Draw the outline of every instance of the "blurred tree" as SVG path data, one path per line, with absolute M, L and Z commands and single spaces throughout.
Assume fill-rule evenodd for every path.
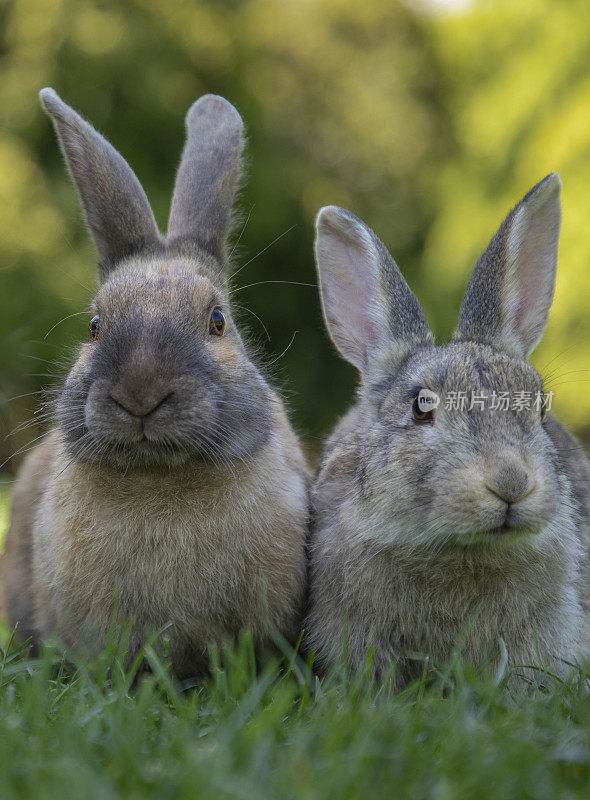
M 94 123 L 128 159 L 145 187 L 161 226 L 165 226 L 174 174 L 183 140 L 183 114 L 194 99 L 207 91 L 219 92 L 236 104 L 247 122 L 249 175 L 241 198 L 242 222 L 237 228 L 235 257 L 236 285 L 259 284 L 236 293 L 244 321 L 260 344 L 271 373 L 287 391 L 298 427 L 309 434 L 312 450 L 346 404 L 355 378 L 351 369 L 335 356 L 324 334 L 315 287 L 259 281 L 316 282 L 312 251 L 313 217 L 321 204 L 340 203 L 366 217 L 412 268 L 415 264 L 434 208 L 415 175 L 434 166 L 442 151 L 437 98 L 438 72 L 422 24 L 401 4 L 370 1 L 361 6 L 351 0 L 327 0 L 321 3 L 248 0 L 231 2 L 51 0 L 21 0 L 3 5 L 0 102 L 4 110 L 0 149 L 0 231 L 2 298 L 0 302 L 0 405 L 7 428 L 27 418 L 36 405 L 37 395 L 8 403 L 8 397 L 37 390 L 62 370 L 51 363 L 86 333 L 85 315 L 71 317 L 48 332 L 62 317 L 85 310 L 95 278 L 93 248 L 83 228 L 75 194 L 65 173 L 49 121 L 41 114 L 36 95 L 41 86 L 50 85 Z M 14 436 L 0 448 L 1 461 L 40 432 L 34 426 Z
M 437 309 L 437 329 L 447 334 L 455 320 L 460 295 L 473 264 L 506 213 L 530 187 L 547 174 L 558 170 L 563 181 L 563 217 L 555 299 L 545 337 L 535 352 L 532 360 L 555 393 L 554 409 L 585 438 L 590 439 L 590 394 L 585 387 L 590 380 L 590 230 L 587 219 L 590 173 L 590 5 L 582 0 L 555 3 L 550 0 L 531 0 L 526 3 L 498 0 L 472 4 L 466 14 L 436 18 L 430 29 L 439 63 L 444 64 L 443 94 L 447 117 L 451 121 L 453 144 L 431 187 L 436 196 L 436 217 L 427 237 L 420 273 L 428 292 L 440 299 Z
M 8 431 L 33 414 L 38 395 L 7 401 L 52 383 L 49 374 L 61 375 L 71 345 L 85 336 L 87 320 L 84 313 L 95 282 L 94 254 L 50 125 L 37 104 L 37 90 L 49 84 L 94 123 L 128 159 L 146 189 L 161 227 L 165 228 L 174 173 L 183 142 L 183 115 L 193 99 L 210 90 L 225 95 L 244 115 L 249 135 L 247 180 L 239 203 L 242 215 L 236 231 L 235 280 L 242 321 L 260 344 L 263 360 L 288 395 L 296 423 L 314 451 L 349 400 L 355 372 L 336 356 L 323 331 L 316 288 L 272 281 L 315 283 L 312 248 L 314 215 L 321 204 L 339 203 L 363 217 L 388 245 L 419 296 L 438 334 L 451 331 L 469 271 L 509 207 L 544 174 L 558 168 L 564 179 L 564 222 L 557 296 L 549 333 L 536 358 L 540 366 L 552 359 L 560 374 L 588 368 L 589 286 L 585 261 L 590 253 L 590 233 L 584 223 L 583 189 L 590 170 L 590 64 L 587 58 L 590 10 L 582 0 L 476 3 L 456 15 L 432 15 L 392 0 L 167 0 L 0 0 L 0 425 Z M 583 372 L 554 378 L 558 410 L 580 430 L 590 418 L 590 402 L 575 391 Z M 35 424 L 0 443 L 0 463 L 42 432 Z

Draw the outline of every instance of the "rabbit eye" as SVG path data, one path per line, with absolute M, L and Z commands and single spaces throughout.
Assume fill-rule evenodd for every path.
M 421 410 L 418 397 L 415 397 L 412 404 L 412 409 L 414 421 L 419 423 L 423 423 L 431 421 L 434 419 L 434 409 Z
M 214 308 L 211 314 L 209 325 L 209 333 L 212 335 L 221 336 L 224 334 L 226 327 L 226 320 L 220 308 Z
M 89 325 L 89 332 L 90 338 L 94 341 L 98 337 L 99 329 L 99 316 L 97 315 L 92 318 L 92 319 Z
M 540 415 L 541 421 L 544 421 L 547 415 L 548 411 L 548 405 L 546 401 L 547 397 L 543 392 L 541 396 L 542 397 L 542 401 L 540 409 Z

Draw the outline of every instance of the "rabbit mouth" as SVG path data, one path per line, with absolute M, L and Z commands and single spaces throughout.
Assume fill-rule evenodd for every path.
M 210 433 L 204 434 L 199 430 L 194 430 L 183 435 L 167 436 L 152 436 L 148 430 L 135 436 L 125 437 L 114 436 L 106 439 L 104 435 L 97 435 L 95 431 L 87 429 L 85 435 L 67 443 L 69 452 L 78 461 L 89 463 L 100 463 L 121 469 L 181 468 L 191 464 L 227 465 L 230 458 L 235 457 L 244 462 L 247 455 L 239 450 L 239 443 L 235 444 L 237 457 L 223 440 L 216 441 Z
M 114 443 L 113 449 L 114 453 L 122 452 L 128 461 L 177 463 L 197 459 L 205 459 L 206 451 L 195 442 L 189 440 L 185 442 L 172 438 L 153 438 L 144 432 L 141 437 Z
M 144 434 L 140 441 L 134 442 L 132 446 L 141 452 L 160 452 L 164 449 L 161 443 L 156 440 L 150 439 Z M 168 445 L 168 451 L 180 449 L 172 445 Z
M 133 451 L 141 457 L 151 457 L 157 460 L 177 460 L 183 453 L 185 461 L 187 454 L 187 449 L 174 442 L 164 442 L 160 440 L 150 438 L 144 434 L 142 438 L 136 441 L 127 443 L 126 449 L 130 455 Z
M 503 525 L 490 529 L 486 533 L 487 535 L 496 536 L 507 536 L 512 534 L 516 534 L 526 532 L 520 527 L 515 527 L 507 523 L 503 524 Z
M 113 461 L 126 465 L 145 466 L 164 464 L 171 466 L 184 464 L 191 455 L 186 448 L 181 447 L 175 443 L 152 439 L 144 434 L 142 438 L 132 441 L 116 442 L 110 449 L 108 454 Z
M 501 525 L 475 532 L 473 539 L 474 542 L 489 543 L 495 541 L 520 538 L 526 536 L 540 533 L 540 527 L 520 524 L 513 524 L 505 522 Z

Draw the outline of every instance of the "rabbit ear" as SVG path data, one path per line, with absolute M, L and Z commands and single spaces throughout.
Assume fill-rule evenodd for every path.
M 243 122 L 236 109 L 222 97 L 214 95 L 205 95 L 195 102 L 188 110 L 185 121 L 187 137 L 176 179 L 168 227 L 168 239 L 170 243 L 185 243 L 203 247 L 220 260 L 224 260 L 226 239 L 230 228 L 233 202 L 241 171 L 241 156 L 243 145 Z
M 532 351 L 543 333 L 553 297 L 561 212 L 560 205 L 561 182 L 557 172 L 549 175 L 534 187 L 508 215 L 477 264 L 467 287 L 454 339 L 475 341 L 492 344 L 513 355 L 526 358 Z
M 127 163 L 115 149 L 50 88 L 45 88 L 39 93 L 42 105 L 52 120 L 70 172 L 78 190 L 88 225 L 98 249 L 100 278 L 104 279 L 114 264 L 126 257 L 157 245 L 160 239 L 155 220 L 146 196 L 137 178 Z
M 400 357 L 414 346 L 433 343 L 433 338 L 424 315 L 418 302 L 386 248 L 365 224 L 351 213 L 334 206 L 321 208 L 316 218 L 315 251 L 323 312 L 327 327 L 333 341 L 344 357 L 363 372 L 369 369 L 375 357 L 386 351 Z

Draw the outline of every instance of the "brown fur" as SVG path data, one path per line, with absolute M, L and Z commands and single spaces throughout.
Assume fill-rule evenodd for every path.
M 104 643 L 117 603 L 122 624 L 135 619 L 130 650 L 135 654 L 149 635 L 170 623 L 170 655 L 178 675 L 188 675 L 204 667 L 208 645 L 219 643 L 248 625 L 258 646 L 267 641 L 269 631 L 275 629 L 289 640 L 296 638 L 305 579 L 305 562 L 301 540 L 292 532 L 305 529 L 306 482 L 297 446 L 284 415 L 277 409 L 277 433 L 253 468 L 235 467 L 238 475 L 203 464 L 181 469 L 131 473 L 124 481 L 119 470 L 71 462 L 56 433 L 29 456 L 15 491 L 13 515 L 2 562 L 2 597 L 10 626 L 18 623 L 21 634 L 37 632 L 44 638 L 54 632 L 70 647 L 85 647 L 95 653 Z
M 0 563 L 0 591 L 5 617 L 24 636 L 44 639 L 57 635 L 68 647 L 94 654 L 103 648 L 113 622 L 117 631 L 130 628 L 130 654 L 133 658 L 151 635 L 166 628 L 173 668 L 180 678 L 202 671 L 209 648 L 250 627 L 257 646 L 264 647 L 277 633 L 288 640 L 296 638 L 305 590 L 308 476 L 304 459 L 280 400 L 254 364 L 234 324 L 227 281 L 226 243 L 242 145 L 242 123 L 235 109 L 222 99 L 206 95 L 187 113 L 187 142 L 179 169 L 167 240 L 161 240 L 139 182 L 116 151 L 53 93 L 45 89 L 41 97 L 54 122 L 99 251 L 101 282 L 91 313 L 100 317 L 97 339 L 81 346 L 56 406 L 57 430 L 27 458 L 16 487 L 6 549 Z M 226 327 L 221 336 L 211 330 L 212 310 L 222 311 Z

